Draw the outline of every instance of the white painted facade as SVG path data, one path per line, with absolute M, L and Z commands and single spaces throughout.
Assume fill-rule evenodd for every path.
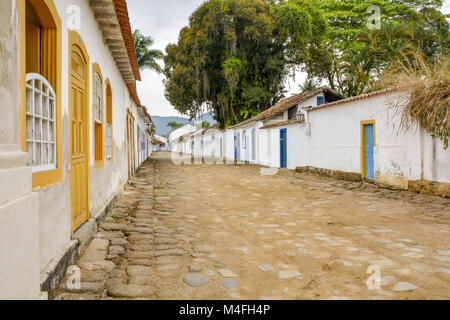
M 62 180 L 44 187 L 38 187 L 32 190 L 32 181 L 31 168 L 26 166 L 27 154 L 22 150 L 19 131 L 21 120 L 18 111 L 22 102 L 17 99 L 20 85 L 17 75 L 20 68 L 18 56 L 20 52 L 18 40 L 18 11 L 17 2 L 12 0 L 2 0 L 0 5 L 1 19 L 1 34 L 0 39 L 2 48 L 11 48 L 7 61 L 0 61 L 1 75 L 10 73 L 9 85 L 2 80 L 0 84 L 1 97 L 10 98 L 0 108 L 0 117 L 9 121 L 2 121 L 2 127 L 7 123 L 6 128 L 0 130 L 0 255 L 5 258 L 0 265 L 0 299 L 35 299 L 39 296 L 41 284 L 45 281 L 49 271 L 69 248 L 74 246 L 73 234 L 71 224 L 69 168 L 69 52 L 68 7 L 75 5 L 81 9 L 82 23 L 77 31 L 84 43 L 89 55 L 89 79 L 92 79 L 92 63 L 99 63 L 104 82 L 108 79 L 112 89 L 113 139 L 113 150 L 111 159 L 105 159 L 103 167 L 94 169 L 94 129 L 93 112 L 88 112 L 91 118 L 87 119 L 90 143 L 89 154 L 89 215 L 92 220 L 100 215 L 113 198 L 121 191 L 128 179 L 128 166 L 126 132 L 126 121 L 127 109 L 135 118 L 134 129 L 135 167 L 139 166 L 152 152 L 148 147 L 151 139 L 146 127 L 147 118 L 143 118 L 138 112 L 138 108 L 125 83 L 108 46 L 104 43 L 102 32 L 87 0 L 62 0 L 52 1 L 61 20 L 61 47 L 62 57 L 60 74 L 61 78 L 61 154 Z M 89 111 L 93 109 L 93 81 L 89 80 Z M 103 85 L 103 93 L 106 98 L 106 84 Z M 104 103 L 103 111 L 105 116 L 106 108 Z
M 305 150 L 306 158 L 298 154 L 293 156 L 299 159 L 295 166 L 310 166 L 356 173 L 362 173 L 361 148 L 361 121 L 374 120 L 375 124 L 375 146 L 374 151 L 375 181 L 384 184 L 406 188 L 409 180 L 425 180 L 439 182 L 450 183 L 450 149 L 444 150 L 443 144 L 440 140 L 434 139 L 420 128 L 412 128 L 405 132 L 400 126 L 399 112 L 390 108 L 389 105 L 392 100 L 398 99 L 400 92 L 390 92 L 332 106 L 309 111 L 309 119 L 311 126 L 311 136 L 307 137 L 304 133 L 299 135 L 300 150 Z
M 172 131 L 169 135 L 170 150 L 173 152 L 180 152 L 185 153 L 187 149 L 185 145 L 186 145 L 186 141 L 180 141 L 180 137 L 184 136 L 191 133 L 196 131 L 196 130 L 195 126 L 189 123 L 177 129 Z
M 206 157 L 217 156 L 217 136 L 222 137 L 223 158 L 230 161 L 238 160 L 276 168 L 281 166 L 280 146 L 281 130 L 286 130 L 287 158 L 287 168 L 310 167 L 333 170 L 363 175 L 362 151 L 364 147 L 362 143 L 362 122 L 373 121 L 375 142 L 374 151 L 374 179 L 378 184 L 408 189 L 408 181 L 423 180 L 450 184 L 450 149 L 445 150 L 441 140 L 434 139 L 420 128 L 412 128 L 405 132 L 400 126 L 399 113 L 388 106 L 399 97 L 400 92 L 386 91 L 370 95 L 347 99 L 321 106 L 317 105 L 319 94 L 299 104 L 298 108 L 305 116 L 305 121 L 299 122 L 294 120 L 288 121 L 288 110 L 263 121 L 252 121 L 224 130 L 208 130 L 203 134 L 204 148 L 194 148 L 196 156 L 202 154 Z M 252 139 L 256 142 L 256 154 L 252 155 Z M 195 137 L 202 135 L 196 133 Z
M 152 150 L 155 151 L 168 151 L 169 149 L 168 143 L 168 139 L 167 138 L 157 134 L 155 134 L 154 137 L 155 139 L 160 141 L 164 143 L 165 144 L 164 146 L 158 145 L 152 145 Z

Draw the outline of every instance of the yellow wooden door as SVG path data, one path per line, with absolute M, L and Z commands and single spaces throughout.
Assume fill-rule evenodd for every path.
M 88 143 L 87 134 L 88 130 L 87 111 L 87 94 L 86 81 L 87 66 L 81 52 L 74 46 L 71 56 L 70 95 L 70 174 L 71 200 L 71 214 L 72 230 L 74 231 L 89 219 L 88 192 Z

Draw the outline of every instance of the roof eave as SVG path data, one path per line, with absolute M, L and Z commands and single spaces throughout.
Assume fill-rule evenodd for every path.
M 109 48 L 123 79 L 127 83 L 132 83 L 141 79 L 132 37 L 131 28 L 129 21 L 127 5 L 125 0 L 89 0 L 90 6 L 99 25 L 99 29 L 102 31 L 104 42 Z

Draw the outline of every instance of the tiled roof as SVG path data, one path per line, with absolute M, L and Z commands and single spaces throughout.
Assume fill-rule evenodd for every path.
M 282 126 L 294 124 L 299 124 L 303 122 L 299 121 L 291 119 L 292 120 L 288 120 L 274 123 L 270 124 L 268 124 L 260 128 L 261 129 L 267 129 Z
M 317 107 L 311 108 L 312 107 L 304 108 L 310 111 L 314 111 L 339 105 L 355 101 L 361 100 L 380 95 L 400 90 L 398 87 L 391 87 L 393 88 L 388 88 L 372 92 L 367 94 L 351 97 L 341 100 L 325 104 Z
M 334 96 L 339 99 L 342 99 L 343 97 L 340 93 L 328 87 L 325 86 L 318 88 L 295 95 L 281 101 L 274 106 L 260 113 L 254 117 L 231 127 L 231 128 L 235 128 L 243 126 L 254 121 L 261 121 L 272 118 L 282 113 L 290 108 L 307 100 L 323 92 L 332 94 Z
M 217 122 L 216 124 L 215 124 L 204 130 L 204 132 L 209 131 L 207 130 L 212 130 L 214 129 L 219 130 L 219 126 Z
M 132 98 L 135 103 L 138 107 L 141 106 L 141 103 L 137 94 L 136 88 L 135 88 L 134 84 L 130 83 L 127 83 L 127 87 Z
M 114 2 L 117 18 L 118 18 L 122 34 L 128 54 L 129 58 L 135 78 L 139 82 L 141 78 L 138 64 L 134 45 L 133 41 L 132 32 L 129 20 L 129 16 L 127 7 L 126 0 L 114 0 Z

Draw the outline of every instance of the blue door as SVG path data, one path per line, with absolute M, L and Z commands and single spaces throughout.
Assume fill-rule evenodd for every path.
M 282 168 L 286 168 L 287 166 L 287 130 L 285 129 L 281 129 L 280 132 L 280 167 Z
M 234 139 L 234 159 L 237 160 L 238 160 L 237 145 L 237 137 L 235 132 Z
M 370 180 L 374 180 L 374 128 L 373 124 L 366 124 L 365 126 L 364 124 L 365 144 L 365 165 L 366 179 Z

